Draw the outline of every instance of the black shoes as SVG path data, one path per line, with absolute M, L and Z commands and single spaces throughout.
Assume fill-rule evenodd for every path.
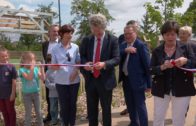
M 124 115 L 128 114 L 128 109 L 127 108 L 125 109 L 119 113 L 121 114 L 119 115 Z

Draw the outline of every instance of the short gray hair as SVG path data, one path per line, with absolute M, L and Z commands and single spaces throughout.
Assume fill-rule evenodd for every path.
M 99 14 L 93 14 L 90 16 L 89 16 L 88 20 L 89 18 L 89 22 L 90 26 L 100 27 L 105 29 L 107 25 L 107 21 L 106 17 L 102 14 L 98 13 Z
M 128 25 L 132 26 L 135 31 L 138 32 L 139 32 L 140 29 L 139 22 L 134 20 L 129 20 L 131 21 L 128 21 L 126 25 L 128 26 Z
M 126 25 L 124 28 L 124 30 L 127 29 L 132 28 L 133 31 L 137 33 L 138 31 L 134 25 L 128 24 L 130 25 Z

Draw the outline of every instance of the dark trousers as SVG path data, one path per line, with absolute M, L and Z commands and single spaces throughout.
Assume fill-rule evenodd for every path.
M 126 106 L 129 104 L 128 101 L 130 88 L 129 90 L 128 85 L 128 76 L 124 76 L 123 79 L 122 84 L 124 95 L 125 102 Z M 132 119 L 130 117 L 128 118 Z M 128 115 L 130 116 L 130 114 Z
M 62 120 L 64 124 L 64 126 L 69 126 L 67 125 L 74 126 L 75 126 L 76 115 L 77 105 L 76 107 L 78 93 L 79 87 L 79 83 L 75 83 L 77 84 L 65 85 L 56 84 L 56 88 L 58 93 L 58 95 L 60 106 L 60 115 Z
M 15 99 L 14 101 L 10 101 L 9 97 L 8 99 L 0 99 L 0 111 L 2 112 L 4 120 L 4 125 L 7 126 L 16 126 L 16 118 L 15 103 Z
M 125 95 L 125 101 L 127 105 L 128 110 L 130 119 L 131 121 L 130 126 L 148 126 L 148 118 L 146 105 L 145 100 L 145 94 L 144 90 L 133 90 L 128 82 L 128 81 L 126 78 L 123 83 L 123 88 Z
M 47 109 L 47 113 L 48 113 L 46 117 L 46 118 L 51 119 L 50 108 L 50 101 L 49 94 L 49 90 L 46 86 L 45 90 L 46 88 L 46 95 Z
M 87 101 L 87 108 L 88 114 L 89 126 L 98 126 L 98 109 L 99 101 L 100 101 L 102 109 L 102 112 L 103 126 L 111 126 L 111 110 L 112 94 L 112 90 L 106 90 L 104 85 L 103 81 L 102 81 L 98 78 L 99 79 L 92 78 L 93 80 L 87 85 L 86 84 Z

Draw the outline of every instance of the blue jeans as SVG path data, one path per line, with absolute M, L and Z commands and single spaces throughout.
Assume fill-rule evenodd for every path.
M 76 112 L 76 105 L 78 93 L 79 87 L 79 83 L 75 83 L 77 84 L 66 85 L 56 84 L 56 88 L 58 93 L 60 106 L 60 114 L 62 121 L 64 124 L 64 126 L 69 126 L 67 125 L 75 126 Z
M 53 123 L 57 123 L 58 119 L 58 97 L 51 97 L 49 98 L 50 102 L 50 108 L 51 122 Z

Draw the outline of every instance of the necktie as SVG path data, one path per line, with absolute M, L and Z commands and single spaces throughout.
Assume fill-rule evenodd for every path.
M 126 76 L 128 76 L 128 69 L 127 71 L 128 67 L 127 69 L 128 65 L 128 62 L 130 54 L 131 53 L 127 53 L 127 55 L 125 61 L 123 65 L 123 71 Z M 128 47 L 132 46 L 130 45 L 126 46 Z
M 101 49 L 100 51 L 101 47 L 101 40 L 99 37 L 97 40 L 97 44 L 96 48 L 95 57 L 94 63 L 96 63 L 100 61 L 100 53 Z M 93 76 L 96 78 L 98 78 L 100 74 L 100 71 L 95 69 L 94 68 Z

